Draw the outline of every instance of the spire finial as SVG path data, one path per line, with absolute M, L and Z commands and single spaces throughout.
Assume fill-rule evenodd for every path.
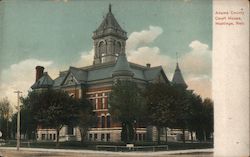
M 111 7 L 112 7 L 110 2 L 109 7 L 109 12 L 111 12 Z
M 176 62 L 178 65 L 178 52 L 176 52 Z
M 179 70 L 178 59 L 178 52 L 176 52 L 176 70 Z

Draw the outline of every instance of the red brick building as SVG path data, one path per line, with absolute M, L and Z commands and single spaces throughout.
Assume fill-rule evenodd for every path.
M 108 97 L 112 86 L 115 80 L 118 79 L 122 80 L 126 79 L 136 82 L 140 86 L 144 86 L 149 83 L 154 82 L 163 82 L 168 83 L 169 81 L 161 66 L 151 67 L 150 64 L 144 65 L 128 62 L 125 49 L 127 37 L 127 33 L 120 26 L 112 13 L 111 6 L 109 6 L 109 11 L 99 27 L 93 32 L 94 53 L 93 65 L 84 67 L 69 67 L 69 69 L 60 73 L 58 77 L 54 80 L 45 72 L 43 67 L 39 66 L 36 67 L 36 81 L 32 86 L 32 90 L 39 90 L 49 88 L 60 89 L 66 91 L 71 95 L 80 98 L 86 92 L 88 99 L 92 102 L 94 110 L 98 118 L 98 122 L 96 127 L 90 129 L 88 133 L 88 140 L 95 141 L 120 141 L 121 131 L 121 123 L 113 119 L 109 111 L 109 106 Z M 80 139 L 79 129 L 65 126 L 60 133 L 60 139 L 63 140 Z M 45 129 L 38 129 L 38 139 L 48 139 L 53 140 L 54 135 L 49 134 L 54 134 L 53 130 L 46 131 Z M 147 129 L 144 127 L 137 126 L 136 133 L 137 140 L 146 140 Z M 178 76 L 176 80 L 180 81 Z M 185 84 L 184 80 L 182 79 L 183 83 Z

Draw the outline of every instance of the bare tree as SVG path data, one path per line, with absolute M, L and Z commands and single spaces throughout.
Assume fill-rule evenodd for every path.
M 1 100 L 0 101 L 0 120 L 1 124 L 0 125 L 0 129 L 3 133 L 3 139 L 4 137 L 7 141 L 9 137 L 9 121 L 13 112 L 12 106 L 11 106 L 9 101 L 7 97 L 6 97 Z

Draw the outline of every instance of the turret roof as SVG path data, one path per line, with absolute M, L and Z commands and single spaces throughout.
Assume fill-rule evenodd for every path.
M 113 14 L 111 8 L 111 3 L 109 6 L 109 11 L 104 19 L 101 24 L 96 31 L 102 31 L 107 29 L 110 28 L 124 32 L 125 32 L 118 23 Z
M 125 53 L 121 53 L 118 57 L 116 64 L 113 71 L 112 75 L 120 75 L 133 76 L 134 74 L 131 69 L 127 60 L 126 54 Z
M 187 88 L 187 85 L 184 80 L 180 69 L 178 64 L 177 62 L 175 71 L 172 81 L 172 83 L 179 85 L 181 85 L 186 88 Z

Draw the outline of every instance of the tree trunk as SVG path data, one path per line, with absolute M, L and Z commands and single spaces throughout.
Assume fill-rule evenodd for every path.
M 6 131 L 7 129 L 6 134 L 7 132 L 6 136 L 6 140 L 7 142 L 9 138 L 9 134 L 8 127 L 9 127 L 8 124 L 8 118 L 7 121 L 7 126 Z
M 160 127 L 157 127 L 157 143 L 160 144 Z
M 183 135 L 183 143 L 185 143 L 185 129 L 183 127 L 182 131 Z
M 60 128 L 57 128 L 56 131 L 57 137 L 56 142 L 56 146 L 58 149 L 59 145 L 59 136 Z
M 126 134 L 127 132 L 126 137 L 128 143 L 129 141 L 129 131 L 128 124 L 126 124 Z
M 193 143 L 193 131 L 190 131 L 191 135 L 191 143 Z
M 85 142 L 84 141 L 84 139 L 87 133 L 88 129 L 84 128 L 78 128 L 80 129 L 81 139 L 81 143 Z
M 207 131 L 203 130 L 203 134 L 204 142 L 206 142 L 206 132 Z
M 167 128 L 166 126 L 166 143 L 168 143 L 168 139 L 167 132 L 168 134 Z

